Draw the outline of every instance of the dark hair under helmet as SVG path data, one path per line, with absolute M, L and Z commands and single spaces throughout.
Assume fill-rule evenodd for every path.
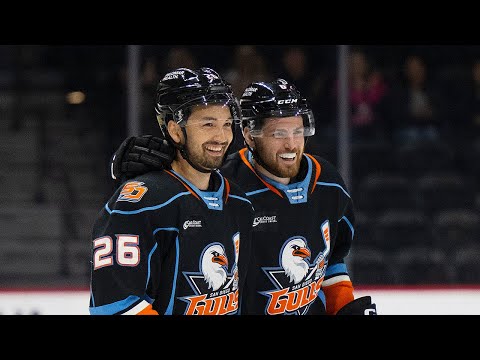
M 240 104 L 242 113 L 242 128 L 249 127 L 252 136 L 261 136 L 262 128 L 266 118 L 273 118 L 296 116 L 301 116 L 303 120 L 304 130 L 304 136 L 311 136 L 315 134 L 315 124 L 313 112 L 309 107 L 305 98 L 302 97 L 300 93 L 293 84 L 288 83 L 286 80 L 279 78 L 272 82 L 253 82 L 246 88 L 240 100 Z

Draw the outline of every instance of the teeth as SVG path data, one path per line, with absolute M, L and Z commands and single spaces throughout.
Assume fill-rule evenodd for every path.
M 212 151 L 220 152 L 222 149 L 222 147 L 206 147 L 207 150 Z
M 279 155 L 281 158 L 288 159 L 294 159 L 296 157 L 296 153 L 287 153 Z

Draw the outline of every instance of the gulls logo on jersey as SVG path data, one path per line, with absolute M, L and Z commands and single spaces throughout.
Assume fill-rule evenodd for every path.
M 262 292 L 262 294 L 270 298 L 264 312 L 269 315 L 288 314 L 302 315 L 306 314 L 310 306 L 315 300 L 320 289 L 323 281 L 327 264 L 325 260 L 330 248 L 330 237 L 329 222 L 327 221 L 322 224 L 321 230 L 323 239 L 325 244 L 325 249 L 319 253 L 313 262 L 309 261 L 312 255 L 305 238 L 301 236 L 293 237 L 289 238 L 284 244 L 280 252 L 279 257 L 280 267 L 270 268 L 266 267 L 262 268 L 274 285 L 276 289 Z
M 240 236 L 238 232 L 233 238 L 233 242 L 235 257 L 234 261 L 230 268 L 230 273 L 228 270 L 230 263 L 226 255 L 225 249 L 223 245 L 219 243 L 213 243 L 207 246 L 203 251 L 200 259 L 199 272 L 192 273 L 184 272 L 184 275 L 187 279 L 196 295 L 180 298 L 188 304 L 185 315 L 222 315 L 236 313 L 238 310 L 238 266 L 237 268 L 239 249 Z

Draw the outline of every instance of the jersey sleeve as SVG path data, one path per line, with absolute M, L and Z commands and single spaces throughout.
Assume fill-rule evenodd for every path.
M 350 278 L 345 260 L 350 250 L 354 235 L 355 218 L 352 199 L 347 191 L 342 179 L 340 177 L 339 182 L 344 191 L 339 191 L 340 201 L 339 199 L 338 226 L 337 236 L 325 274 L 325 279 L 322 286 L 326 300 L 326 312 L 331 315 L 336 314 L 341 307 L 354 300 L 353 285 Z
M 254 208 L 251 206 L 247 206 L 242 220 L 243 220 L 241 231 L 242 235 L 241 237 L 240 248 L 239 265 L 238 263 L 239 271 L 239 287 L 240 291 L 239 295 L 240 299 L 241 304 L 244 297 L 243 294 L 246 288 L 246 280 L 249 272 L 249 268 L 252 264 L 252 250 L 251 252 L 252 244 L 252 226 L 254 218 Z M 242 309 L 240 307 L 240 314 Z
M 152 308 L 153 298 L 151 282 L 152 255 L 158 250 L 152 229 L 149 211 L 144 211 L 143 207 L 130 203 L 125 203 L 114 200 L 108 203 L 100 212 L 94 225 L 92 237 L 91 280 L 91 290 L 89 311 L 91 315 L 146 314 L 158 314 Z

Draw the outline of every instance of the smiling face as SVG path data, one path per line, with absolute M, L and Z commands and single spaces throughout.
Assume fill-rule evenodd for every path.
M 300 167 L 301 160 L 305 145 L 304 128 L 303 121 L 301 116 L 291 116 L 293 117 L 275 118 L 270 118 L 265 120 L 262 129 L 262 136 L 251 138 L 248 129 L 246 129 L 245 138 L 248 144 L 257 152 L 262 164 L 256 164 L 256 168 L 262 173 L 270 177 L 279 182 L 286 183 L 293 177 L 297 175 Z
M 222 105 L 199 105 L 194 107 L 185 125 L 186 135 L 186 140 L 180 131 L 174 132 L 172 137 L 176 142 L 185 144 L 190 161 L 198 166 L 207 169 L 213 169 L 218 168 L 222 165 L 224 157 L 229 146 L 233 139 L 232 115 L 228 106 Z

